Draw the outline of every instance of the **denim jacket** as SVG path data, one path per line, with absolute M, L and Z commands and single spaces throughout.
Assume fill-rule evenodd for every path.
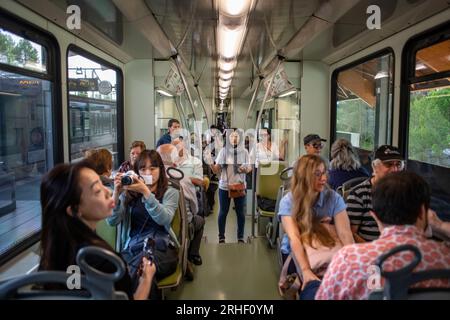
M 161 204 L 152 192 L 148 198 L 141 196 L 141 200 L 150 216 L 155 222 L 164 227 L 171 237 L 174 242 L 179 246 L 179 243 L 176 236 L 171 227 L 171 223 L 177 208 L 178 208 L 179 192 L 175 189 L 169 186 L 164 195 Z M 119 251 L 126 249 L 130 241 L 131 219 L 131 207 L 125 208 L 124 202 L 125 198 L 125 193 L 122 193 L 119 197 L 119 202 L 114 209 L 111 217 L 107 218 L 107 223 L 111 226 L 116 226 L 120 223 L 122 223 L 122 227 Z

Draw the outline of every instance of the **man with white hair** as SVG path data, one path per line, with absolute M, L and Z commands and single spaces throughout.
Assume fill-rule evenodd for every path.
M 188 223 L 193 225 L 194 231 L 194 236 L 190 243 L 188 254 L 188 260 L 197 265 L 202 265 L 202 260 L 199 253 L 205 222 L 201 216 L 197 215 L 198 211 L 198 205 L 195 187 L 189 176 L 185 174 L 183 179 L 180 182 L 187 204 Z M 157 148 L 157 151 L 160 155 L 166 167 L 175 167 L 179 169 L 178 166 L 180 160 L 177 149 L 173 144 L 163 144 Z
M 372 197 L 371 193 L 374 184 L 389 173 L 400 171 L 404 169 L 404 160 L 399 151 L 396 147 L 389 145 L 381 145 L 375 152 L 375 158 L 372 163 L 373 171 L 373 176 L 357 186 L 352 190 L 347 198 L 347 212 L 350 219 L 352 231 L 356 242 L 364 242 L 378 239 L 380 232 L 377 223 L 372 217 L 370 213 L 372 209 Z

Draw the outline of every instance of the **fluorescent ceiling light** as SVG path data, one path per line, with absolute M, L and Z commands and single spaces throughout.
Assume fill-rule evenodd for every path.
M 220 71 L 219 72 L 219 78 L 224 80 L 228 80 L 232 78 L 234 74 L 232 73 L 234 72 L 224 73 Z
M 220 70 L 225 70 L 223 71 L 229 72 L 233 70 L 235 68 L 236 64 L 236 60 L 233 60 L 229 62 L 223 61 L 225 60 L 220 59 L 218 62 L 218 66 Z
M 281 98 L 284 97 L 289 96 L 296 93 L 297 91 L 296 89 L 292 89 L 284 93 L 283 93 L 277 97 Z
M 415 69 L 416 70 L 423 70 L 428 68 L 422 63 L 417 63 Z
M 385 78 L 389 77 L 389 73 L 388 75 L 387 71 L 379 71 L 374 77 L 374 79 L 378 79 Z
M 237 28 L 232 30 L 224 26 L 219 24 L 218 31 L 218 51 L 221 56 L 225 58 L 232 58 L 237 57 L 245 32 L 245 27 L 241 26 Z
M 160 89 L 156 89 L 157 92 L 165 96 L 170 97 L 174 97 L 172 96 L 174 95 L 166 90 L 162 89 L 158 88 Z
M 247 13 L 249 9 L 251 1 L 249 0 L 219 0 L 220 2 L 220 10 L 225 14 L 233 16 L 241 16 Z
M 220 80 L 218 82 L 220 87 L 229 87 L 231 83 L 231 79 L 227 80 L 218 79 Z
M 11 96 L 21 96 L 21 94 L 8 92 L 2 91 L 0 91 L 0 95 Z

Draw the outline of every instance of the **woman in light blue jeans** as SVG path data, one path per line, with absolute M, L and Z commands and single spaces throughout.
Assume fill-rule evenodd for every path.
M 252 170 L 249 161 L 249 155 L 244 146 L 243 131 L 238 129 L 229 129 L 225 132 L 227 137 L 225 147 L 221 149 L 216 159 L 215 164 L 211 165 L 211 168 L 216 175 L 220 173 L 219 188 L 219 216 L 218 220 L 219 234 L 219 243 L 225 243 L 225 232 L 226 220 L 231 200 L 228 189 L 230 184 L 242 184 L 246 187 L 246 174 Z M 238 229 L 237 234 L 238 242 L 244 242 L 245 210 L 246 195 L 234 198 L 233 197 L 237 216 Z

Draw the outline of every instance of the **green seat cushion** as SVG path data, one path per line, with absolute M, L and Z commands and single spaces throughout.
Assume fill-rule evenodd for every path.
M 176 270 L 173 274 L 170 275 L 158 282 L 158 286 L 159 288 L 166 287 L 170 287 L 178 285 L 179 281 L 181 277 L 182 270 L 181 269 L 181 265 L 182 264 L 178 263 Z

